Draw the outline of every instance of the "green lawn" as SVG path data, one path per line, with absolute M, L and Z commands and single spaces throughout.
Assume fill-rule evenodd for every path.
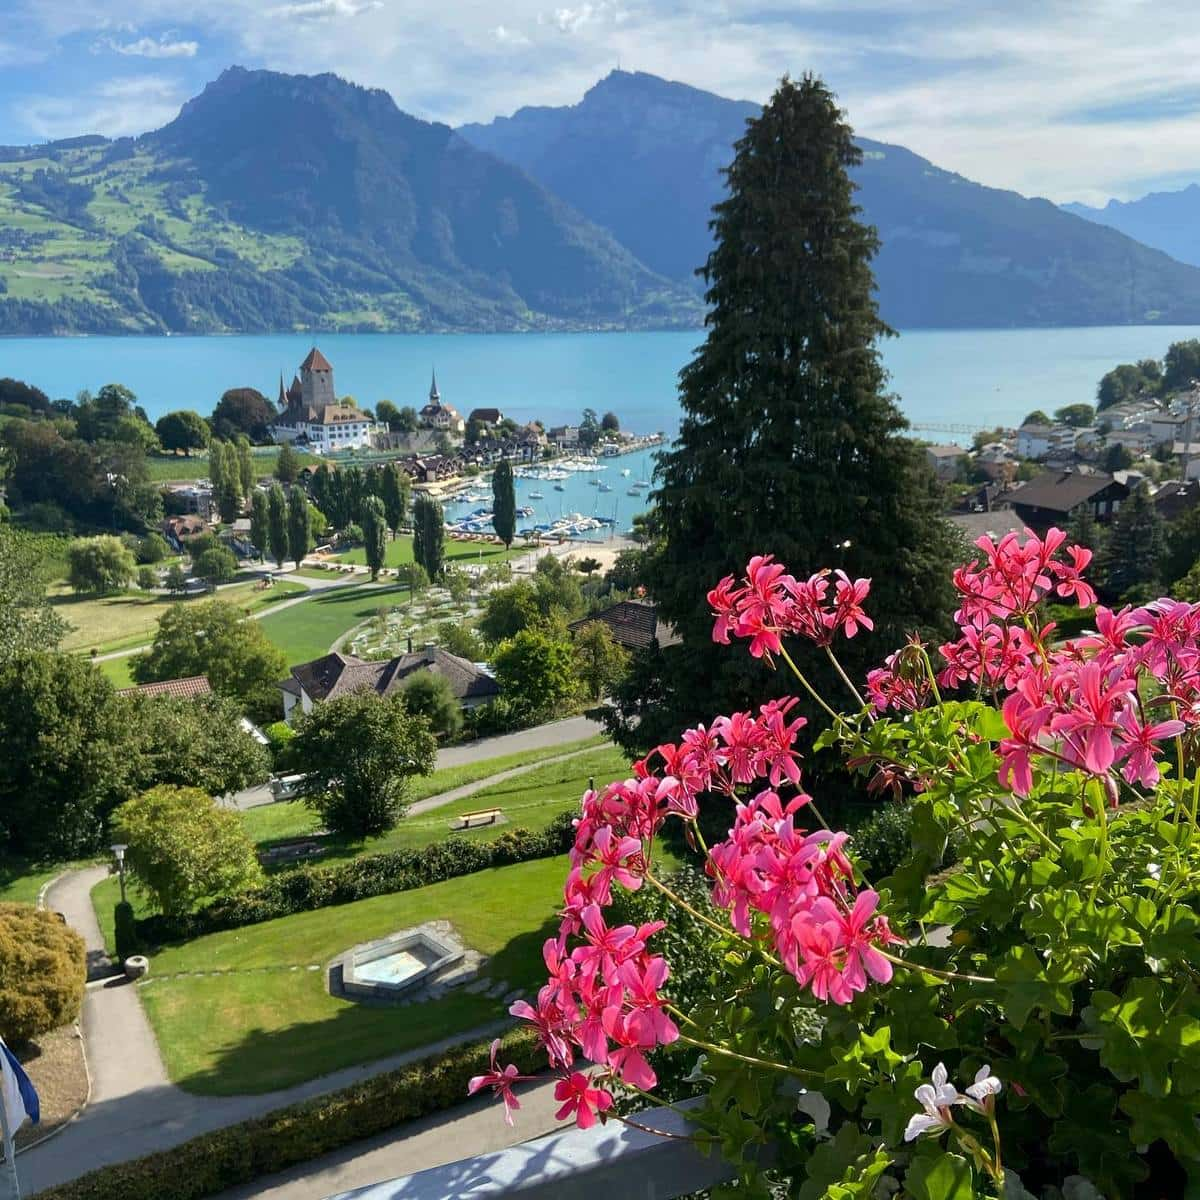
M 150 455 L 146 461 L 151 482 L 190 482 L 208 477 L 208 458 L 205 452 L 187 457 L 167 455 Z M 256 474 L 260 479 L 273 475 L 278 457 L 278 447 L 255 448 L 253 459 Z M 301 450 L 297 450 L 301 468 L 316 460 Z
M 33 863 L 18 857 L 0 856 L 0 902 L 35 903 L 41 887 L 61 873 L 79 864 L 71 863 L 59 863 L 55 864 Z
M 309 599 L 282 612 L 263 617 L 260 624 L 271 641 L 284 651 L 290 666 L 314 659 L 326 654 L 337 639 L 354 626 L 374 615 L 380 607 L 386 608 L 409 601 L 408 589 L 399 585 L 372 587 L 360 584 L 346 589 L 315 594 Z
M 460 542 L 447 537 L 444 549 L 445 562 L 461 565 L 479 562 L 489 563 L 518 558 L 529 552 L 527 548 L 516 548 L 505 551 L 502 545 L 474 542 Z M 385 566 L 396 567 L 413 561 L 411 536 L 401 535 L 386 545 Z M 366 564 L 365 548 L 357 547 L 337 556 L 337 561 L 354 564 Z
M 610 747 L 599 747 L 593 751 L 516 776 L 424 814 L 405 818 L 396 829 L 376 838 L 353 842 L 329 839 L 329 852 L 318 861 L 329 862 L 402 848 L 423 846 L 448 836 L 455 815 L 495 807 L 504 809 L 506 823 L 479 827 L 462 835 L 487 841 L 512 828 L 543 829 L 558 813 L 575 809 L 590 776 L 603 781 L 628 775 L 628 762 L 620 751 Z M 600 742 L 598 738 L 572 744 L 493 759 L 464 767 L 447 769 L 413 781 L 413 801 L 444 792 L 514 767 L 556 756 Z M 321 821 L 303 801 L 290 801 L 253 808 L 242 816 L 251 839 L 260 844 L 315 833 Z
M 134 681 L 132 677 L 132 665 L 137 655 L 122 655 L 118 658 L 105 660 L 95 664 L 101 672 L 115 688 L 121 689 L 134 686 Z
M 504 1016 L 504 1002 L 459 992 L 426 1004 L 403 1007 L 370 1007 L 331 997 L 326 991 L 325 970 L 331 959 L 351 946 L 430 919 L 450 918 L 465 943 L 490 956 L 483 974 L 517 988 L 533 990 L 541 970 L 541 945 L 554 930 L 567 864 L 566 856 L 480 872 L 415 890 L 321 910 L 209 936 L 158 952 L 151 961 L 152 982 L 139 989 L 172 1080 L 196 1094 L 224 1095 L 265 1092 L 421 1045 Z M 95 890 L 98 912 L 110 911 L 108 882 Z M 233 972 L 163 979 L 177 972 Z
M 54 587 L 49 596 L 53 609 L 73 627 L 61 645 L 67 651 L 96 650 L 100 653 L 136 646 L 152 640 L 160 617 L 174 603 L 188 603 L 213 597 L 207 594 L 192 595 L 185 599 L 135 591 L 107 597 L 78 596 L 62 587 Z M 278 582 L 268 589 L 259 590 L 256 582 L 248 581 L 220 589 L 215 598 L 237 604 L 249 613 L 306 591 L 302 583 Z

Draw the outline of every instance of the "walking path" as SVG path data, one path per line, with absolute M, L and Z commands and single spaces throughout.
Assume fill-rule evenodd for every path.
M 498 1022 L 410 1051 L 348 1068 L 287 1088 L 259 1095 L 224 1097 L 195 1096 L 171 1083 L 136 990 L 110 963 L 90 900 L 91 889 L 109 874 L 106 865 L 66 873 L 47 890 L 45 907 L 62 913 L 86 941 L 89 980 L 81 1020 L 92 1083 L 91 1099 L 79 1117 L 54 1138 L 21 1154 L 17 1164 L 23 1187 L 28 1194 L 71 1180 L 97 1167 L 123 1161 L 168 1148 L 205 1132 L 249 1119 L 301 1100 L 336 1090 L 454 1046 L 499 1032 L 509 1023 Z

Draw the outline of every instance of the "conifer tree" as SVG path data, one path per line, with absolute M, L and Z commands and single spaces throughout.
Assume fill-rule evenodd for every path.
M 282 566 L 288 550 L 287 515 L 287 503 L 282 489 L 277 482 L 271 487 L 268 497 L 268 529 L 267 540 L 271 555 L 279 566 Z
M 294 486 L 289 493 L 287 501 L 287 540 L 289 556 L 295 561 L 298 569 L 311 546 L 311 519 L 307 496 L 302 488 Z
M 493 528 L 507 549 L 511 546 L 515 533 L 516 507 L 514 478 L 511 464 L 503 459 L 496 467 L 493 474 Z
M 362 527 L 364 538 L 366 561 L 371 573 L 372 580 L 376 580 L 383 565 L 386 551 L 386 517 L 382 500 L 375 496 L 369 496 L 364 499 L 362 506 Z
M 1150 594 L 1160 587 L 1165 546 L 1164 523 L 1150 495 L 1147 485 L 1143 481 L 1122 503 L 1113 520 L 1099 565 L 1099 574 L 1105 589 L 1114 599 L 1123 597 L 1133 589 L 1137 589 L 1129 599 L 1142 600 L 1153 598 Z
M 707 339 L 681 374 L 682 423 L 676 443 L 659 458 L 653 525 L 659 541 L 650 553 L 645 577 L 660 616 L 682 635 L 682 644 L 645 657 L 619 689 L 609 727 L 627 749 L 640 749 L 677 738 L 681 729 L 714 714 L 746 709 L 797 687 L 787 671 L 775 673 L 740 649 L 714 646 L 706 593 L 726 574 L 740 575 L 752 554 L 773 554 L 799 579 L 827 566 L 873 579 L 869 604 L 876 631 L 838 647 L 852 677 L 860 678 L 915 629 L 935 630 L 953 611 L 950 577 L 958 540 L 941 517 L 937 488 L 891 395 L 876 343 L 891 332 L 878 316 L 871 263 L 879 245 L 875 230 L 860 221 L 849 172 L 862 157 L 831 93 L 820 80 L 807 76 L 798 83 L 785 79 L 759 117 L 750 120 L 727 173 L 729 195 L 715 207 L 715 245 L 701 273 L 707 284 Z M 807 653 L 804 662 L 838 704 L 851 701 L 818 654 Z M 819 714 L 807 706 L 811 733 L 820 727 Z

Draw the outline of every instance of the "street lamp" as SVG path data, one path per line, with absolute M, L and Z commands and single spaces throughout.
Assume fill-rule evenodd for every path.
M 120 881 L 121 901 L 124 905 L 126 901 L 125 860 L 125 854 L 128 847 L 126 844 L 115 844 L 110 847 L 116 860 Z

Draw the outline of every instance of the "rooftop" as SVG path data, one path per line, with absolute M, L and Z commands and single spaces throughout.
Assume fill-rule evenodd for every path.
M 138 694 L 148 696 L 164 696 L 189 699 L 213 694 L 209 681 L 204 674 L 191 677 L 153 682 L 117 690 L 119 695 Z
M 312 700 L 332 699 L 368 687 L 382 695 L 392 694 L 410 676 L 421 670 L 431 670 L 447 679 L 456 698 L 461 701 L 476 700 L 499 694 L 499 686 L 492 677 L 469 661 L 432 645 L 383 661 L 367 661 L 336 652 L 292 668 L 292 679 L 279 684 L 284 690 L 291 691 L 294 680 Z
M 1044 472 L 1011 493 L 1012 505 L 1045 509 L 1056 512 L 1067 513 L 1117 483 L 1113 476 L 1105 473 L 1087 473 L 1076 470 Z
M 662 646 L 677 644 L 681 639 L 673 627 L 666 623 L 659 624 L 656 606 L 648 601 L 626 600 L 569 624 L 570 630 L 576 630 L 597 621 L 607 625 L 615 642 L 631 650 L 645 649 L 655 642 Z

